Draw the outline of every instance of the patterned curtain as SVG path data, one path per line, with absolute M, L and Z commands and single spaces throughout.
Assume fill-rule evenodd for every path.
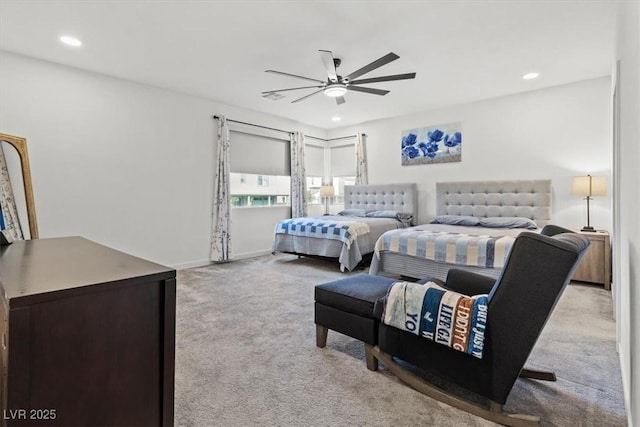
M 304 136 L 302 132 L 296 132 L 290 135 L 291 141 L 290 145 L 291 149 L 291 196 L 292 218 L 302 217 L 306 216 L 307 212 L 306 187 L 306 178 L 304 158 Z
M 0 215 L 2 215 L 2 220 L 3 226 L 12 236 L 14 240 L 24 239 L 24 237 L 16 208 L 14 195 L 2 145 L 0 142 Z
M 225 262 L 230 260 L 231 252 L 230 223 L 230 194 L 229 148 L 230 143 L 229 128 L 227 120 L 224 116 L 219 116 L 218 121 L 217 144 L 217 165 L 215 175 L 213 199 L 213 218 L 211 242 L 211 260 L 215 262 Z
M 364 139 L 365 135 L 362 133 L 357 133 L 356 136 L 355 148 L 356 156 L 356 168 L 355 185 L 368 184 L 368 180 L 367 165 L 366 157 L 364 149 Z

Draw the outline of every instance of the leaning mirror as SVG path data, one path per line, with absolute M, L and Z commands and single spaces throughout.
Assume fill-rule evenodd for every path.
M 38 231 L 35 208 L 29 159 L 27 148 L 27 142 L 25 138 L 0 133 L 0 227 L 11 233 L 13 239 L 33 239 L 38 238 Z

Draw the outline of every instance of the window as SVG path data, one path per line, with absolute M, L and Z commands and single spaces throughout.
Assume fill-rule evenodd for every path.
M 320 197 L 320 190 L 323 183 L 323 178 L 318 176 L 310 177 L 306 177 L 307 195 L 307 204 L 324 204 L 324 200 Z M 332 182 L 335 193 L 335 197 L 332 202 L 335 204 L 344 204 L 344 185 L 355 185 L 355 177 L 333 177 Z
M 308 204 L 322 204 L 323 202 L 320 196 L 320 188 L 322 185 L 322 177 L 318 176 L 309 177 L 309 175 L 306 179 L 307 201 Z
M 314 177 L 321 177 L 325 175 L 325 150 L 324 146 L 318 146 L 307 143 L 305 145 L 305 155 L 304 153 L 305 167 L 307 176 Z
M 355 185 L 355 176 L 345 176 L 341 177 L 333 177 L 333 183 L 335 195 L 334 203 L 339 204 L 344 204 L 344 185 Z
M 355 149 L 353 144 L 349 145 L 346 145 L 330 148 L 330 172 L 332 177 L 350 177 L 355 176 L 356 170 Z
M 288 139 L 282 139 L 280 134 L 276 137 L 249 133 L 245 131 L 232 129 L 231 142 L 229 150 L 230 164 L 230 198 L 232 207 L 253 207 L 290 206 L 290 143 Z
M 230 172 L 230 201 L 232 207 L 254 207 L 277 206 L 290 206 L 290 177 L 288 176 L 245 174 Z

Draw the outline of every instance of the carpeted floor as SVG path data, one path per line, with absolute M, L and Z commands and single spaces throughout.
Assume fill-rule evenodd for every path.
M 494 424 L 430 399 L 403 384 L 382 365 L 377 373 L 366 370 L 362 343 L 330 331 L 326 348 L 316 348 L 313 315 L 314 285 L 346 276 L 335 262 L 280 254 L 178 272 L 176 346 L 175 423 L 181 426 L 486 426 Z M 615 349 L 615 324 L 612 318 L 611 293 L 596 286 L 571 284 L 566 290 L 529 360 L 528 367 L 553 370 L 559 379 L 554 383 L 518 379 L 504 410 L 540 415 L 545 426 L 626 426 L 626 420 L 618 359 Z

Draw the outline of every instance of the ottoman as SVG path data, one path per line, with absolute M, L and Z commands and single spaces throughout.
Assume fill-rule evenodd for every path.
M 367 368 L 371 370 L 377 370 L 377 361 L 373 356 L 371 352 L 372 347 L 377 344 L 378 321 L 374 316 L 374 307 L 376 300 L 385 296 L 389 288 L 397 279 L 360 273 L 349 277 L 315 286 L 315 305 L 316 345 L 321 348 L 326 346 L 328 330 L 333 330 L 364 342 Z

